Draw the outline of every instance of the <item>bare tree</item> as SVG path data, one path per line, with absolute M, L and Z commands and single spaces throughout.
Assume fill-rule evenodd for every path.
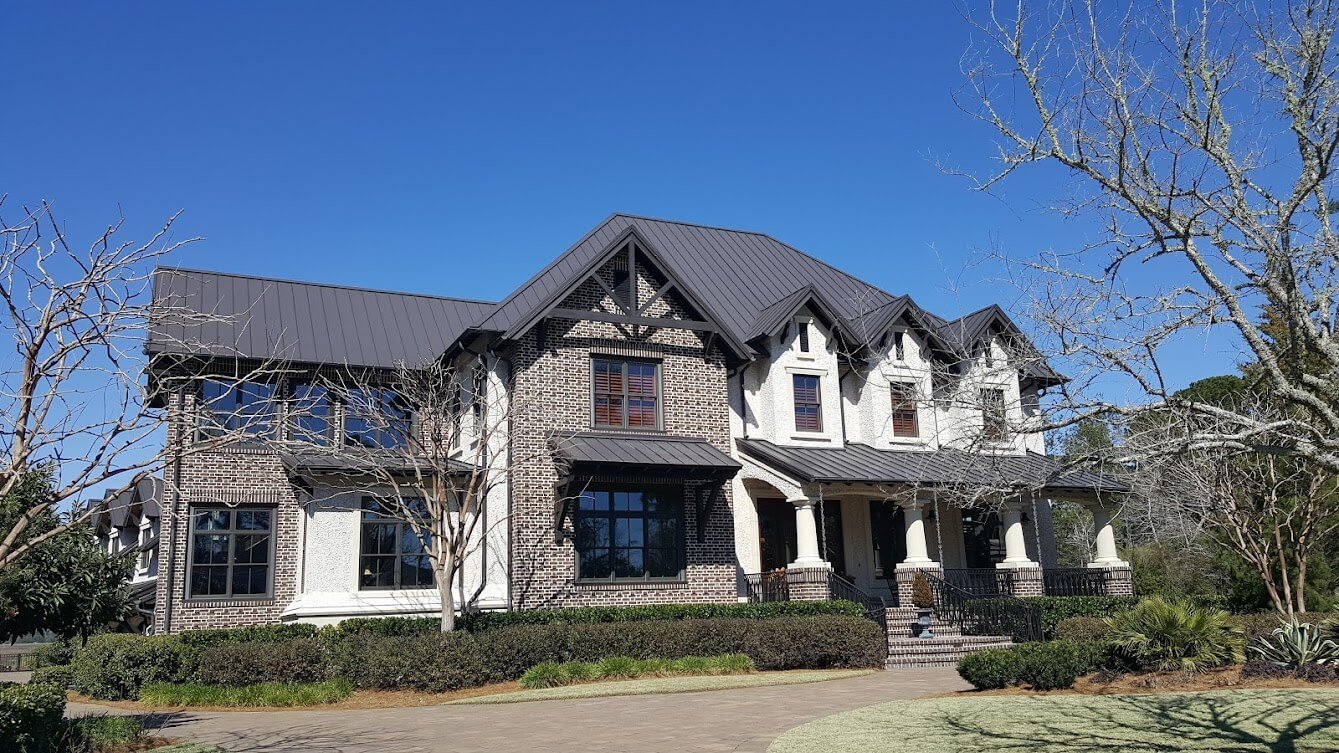
M 1064 386 L 1046 424 L 1058 427 L 1098 413 L 1131 419 L 1151 411 L 1210 418 L 1161 447 L 1142 447 L 1143 452 L 1172 453 L 1205 448 L 1241 451 L 1281 451 L 1301 456 L 1333 472 L 1339 468 L 1339 341 L 1339 286 L 1332 192 L 1335 151 L 1339 146 L 1339 84 L 1335 34 L 1339 3 L 1311 0 L 1273 5 L 1214 3 L 1109 4 L 1086 0 L 1041 5 L 988 3 L 968 16 L 978 37 L 965 64 L 970 87 L 959 102 L 999 135 L 998 171 L 978 178 L 979 189 L 992 192 L 1020 169 L 1049 164 L 1068 193 L 1052 207 L 1067 217 L 1090 220 L 1099 231 L 1090 245 L 1015 263 L 1011 270 L 1034 298 L 1033 315 L 1046 332 L 1044 350 L 1062 357 L 1073 381 Z M 1221 328 L 1234 336 L 1286 410 L 1265 416 L 1175 397 L 1162 365 L 1169 350 Z M 1282 349 L 1261 328 L 1260 308 L 1272 309 L 1300 348 Z M 1095 384 L 1121 374 L 1143 397 L 1127 402 L 1103 398 Z M 1322 364 L 1320 369 L 1295 368 L 1298 349 Z

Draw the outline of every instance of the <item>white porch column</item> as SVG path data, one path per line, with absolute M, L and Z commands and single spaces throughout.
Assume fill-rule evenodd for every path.
M 823 559 L 820 551 L 815 509 L 818 500 L 811 495 L 787 500 L 795 506 L 796 520 L 797 556 L 791 567 L 824 567 L 828 565 Z
M 1020 502 L 1009 502 L 1004 505 L 1000 511 L 1001 527 L 1005 545 L 1006 555 L 1004 561 L 997 564 L 997 568 L 1039 568 L 1040 564 L 1029 559 L 1026 550 L 1026 541 L 1022 519 L 1024 505 Z
M 923 508 L 926 503 L 920 500 L 899 501 L 899 506 L 903 509 L 903 514 L 906 557 L 902 563 L 898 563 L 897 567 L 920 567 L 933 566 L 937 564 L 928 555 L 928 546 L 926 538 Z
M 1116 546 L 1113 523 L 1116 513 L 1114 508 L 1103 505 L 1094 505 L 1089 508 L 1093 517 L 1095 540 L 1096 557 L 1089 567 L 1104 568 L 1129 567 L 1129 563 L 1120 559 Z

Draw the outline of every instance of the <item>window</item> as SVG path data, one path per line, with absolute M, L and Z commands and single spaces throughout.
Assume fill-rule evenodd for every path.
M 652 362 L 624 360 L 596 359 L 593 363 L 593 393 L 592 424 L 598 428 L 658 429 L 659 425 L 659 364 Z
M 809 324 L 806 322 L 800 322 L 798 325 L 798 338 L 799 350 L 804 353 L 810 352 L 809 331 Z
M 386 503 L 373 499 L 365 499 L 363 503 L 359 572 L 359 586 L 360 590 L 434 588 L 435 581 L 430 559 L 426 552 L 425 544 L 413 526 L 403 519 L 398 508 L 388 507 Z M 421 517 L 426 518 L 426 508 L 419 510 L 412 500 L 404 500 Z
M 277 407 L 276 385 L 258 382 L 205 379 L 200 384 L 199 398 L 203 411 L 201 416 L 200 433 L 206 437 L 218 437 L 230 432 L 240 432 L 257 436 L 272 436 L 276 425 Z
M 273 509 L 193 508 L 191 514 L 191 533 L 189 591 L 190 597 L 245 598 L 268 596 L 273 544 Z
M 890 386 L 892 409 L 891 423 L 894 437 L 918 437 L 917 409 L 916 388 L 914 383 L 906 382 L 892 382 Z
M 821 407 L 819 385 L 821 380 L 818 376 L 795 374 L 793 378 L 794 408 L 795 414 L 795 427 L 797 431 L 818 432 L 822 430 Z
M 1008 430 L 1004 391 L 1000 389 L 982 389 L 980 393 L 983 424 L 983 438 L 990 441 L 1004 441 L 1008 439 Z
M 346 444 L 370 448 L 393 449 L 402 449 L 408 446 L 412 422 L 410 412 L 396 392 L 382 388 L 350 390 L 345 410 L 344 435 Z
M 898 331 L 893 334 L 894 351 L 895 359 L 899 361 L 905 360 L 905 351 L 904 332 Z
M 152 544 L 154 536 L 152 527 L 145 525 L 140 528 L 138 544 L 139 554 L 137 565 L 137 571 L 141 573 L 147 573 L 151 570 L 152 560 L 155 553 L 156 544 Z
M 333 407 L 329 391 L 325 385 L 311 382 L 294 382 L 289 384 L 291 398 L 289 428 L 291 440 L 325 446 L 331 443 L 334 425 Z
M 587 582 L 633 580 L 637 581 L 682 579 L 684 571 L 684 542 L 682 492 L 676 487 L 631 487 L 610 486 L 589 489 L 580 496 L 575 518 L 577 563 L 577 580 Z

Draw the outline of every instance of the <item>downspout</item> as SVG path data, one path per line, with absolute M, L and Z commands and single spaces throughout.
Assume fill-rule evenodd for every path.
M 847 373 L 841 371 L 839 366 L 838 384 L 839 388 L 839 412 L 841 433 L 841 437 L 843 445 L 847 443 L 847 429 L 845 417 L 845 404 L 844 381 Z

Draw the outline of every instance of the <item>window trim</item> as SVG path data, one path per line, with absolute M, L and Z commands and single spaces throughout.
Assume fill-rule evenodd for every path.
M 380 501 L 375 495 L 367 495 L 362 497 L 358 508 L 359 522 L 358 553 L 356 571 L 356 591 L 366 591 L 386 592 L 391 591 L 411 591 L 436 590 L 436 571 L 431 572 L 432 583 L 426 586 L 404 587 L 401 583 L 400 557 L 408 556 L 422 556 L 431 559 L 426 550 L 420 555 L 407 555 L 400 551 L 404 530 L 409 526 L 403 519 L 395 516 L 385 516 L 384 520 L 375 522 L 366 520 L 364 516 L 369 504 Z M 365 533 L 365 526 L 370 523 L 377 524 L 394 524 L 396 528 L 396 553 L 392 555 L 368 555 L 363 552 L 363 541 Z M 396 561 L 394 572 L 394 584 L 390 586 L 366 586 L 362 584 L 363 558 L 368 557 L 393 557 Z
M 185 600 L 193 602 L 224 601 L 265 601 L 274 599 L 275 562 L 278 521 L 278 510 L 276 505 L 245 505 L 235 506 L 210 504 L 188 506 L 189 525 L 187 543 L 187 569 L 184 587 Z M 236 529 L 236 518 L 232 517 L 229 529 L 222 531 L 196 531 L 197 512 L 226 511 L 232 514 L 242 511 L 267 511 L 270 515 L 270 527 L 268 531 L 268 547 L 266 567 L 266 588 L 262 594 L 232 594 L 232 576 L 235 554 L 236 535 L 254 535 L 254 531 Z M 227 567 L 227 594 L 192 594 L 193 576 L 195 568 L 195 537 L 197 535 L 226 535 L 230 538 Z
M 821 393 L 822 385 L 822 376 L 817 374 L 797 373 L 792 373 L 792 403 L 793 423 L 795 432 L 809 434 L 820 434 L 824 432 L 823 405 Z M 807 402 L 801 403 L 798 399 L 798 387 L 797 380 L 811 378 L 815 380 L 814 392 L 816 401 L 812 403 Z M 800 427 L 799 414 L 800 405 L 814 405 L 816 409 L 817 428 L 812 429 Z
M 893 380 L 889 382 L 890 392 L 890 426 L 893 438 L 899 440 L 920 439 L 918 387 L 916 382 L 904 380 Z M 904 406 L 909 404 L 911 417 L 911 434 L 898 433 L 896 418 L 899 412 L 899 390 L 904 390 L 902 405 Z
M 591 354 L 588 372 L 589 382 L 589 426 L 594 430 L 632 432 L 663 432 L 664 416 L 663 361 L 651 358 L 599 354 Z M 633 427 L 628 425 L 628 391 L 627 366 L 632 363 L 654 365 L 655 391 L 655 425 L 651 427 Z M 596 423 L 596 365 L 601 362 L 622 364 L 623 401 L 622 425 Z
M 645 575 L 638 577 L 618 577 L 611 573 L 610 577 L 588 578 L 581 575 L 581 549 L 578 542 L 578 532 L 579 520 L 582 515 L 595 515 L 610 520 L 610 550 L 614 549 L 613 543 L 614 529 L 613 521 L 619 518 L 611 503 L 609 511 L 582 511 L 578 501 L 573 510 L 573 585 L 592 585 L 687 584 L 687 567 L 686 494 L 683 486 L 674 484 L 601 483 L 591 485 L 582 491 L 614 493 L 620 491 L 635 491 L 644 493 L 649 490 L 669 490 L 674 494 L 678 504 L 677 527 L 678 539 L 676 548 L 679 570 L 676 576 L 656 577 Z M 671 516 L 660 515 L 648 516 L 644 509 L 639 518 L 645 520 L 650 517 L 667 518 Z M 646 548 L 645 539 L 642 548 L 644 558 Z M 626 514 L 620 517 L 634 517 Z

